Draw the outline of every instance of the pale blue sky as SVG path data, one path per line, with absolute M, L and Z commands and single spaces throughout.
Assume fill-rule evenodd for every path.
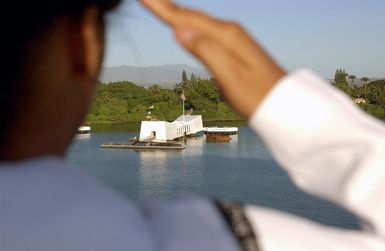
M 312 68 L 326 78 L 331 78 L 334 74 L 336 68 L 344 67 L 348 72 L 360 77 L 366 74 L 370 77 L 385 77 L 385 1 L 381 0 L 216 0 L 183 0 L 178 2 L 203 10 L 219 17 L 238 21 L 285 67 L 289 70 L 293 70 L 303 66 Z M 185 63 L 194 66 L 199 66 L 199 63 L 185 52 L 174 42 L 172 34 L 164 25 L 159 23 L 135 1 L 126 0 L 119 10 L 111 16 L 108 35 L 108 45 L 104 65 L 109 66 L 127 65 L 144 66 Z

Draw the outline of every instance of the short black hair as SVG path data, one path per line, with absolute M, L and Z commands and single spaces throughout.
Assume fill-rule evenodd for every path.
M 17 78 L 22 75 L 25 64 L 24 57 L 29 44 L 35 39 L 40 37 L 49 27 L 55 18 L 65 15 L 72 16 L 80 15 L 88 6 L 96 6 L 100 9 L 102 14 L 116 7 L 120 2 L 120 0 L 58 0 L 44 1 L 22 0 L 11 0 L 2 2 L 3 15 L 0 15 L 0 24 L 2 35 L 0 51 L 2 49 L 1 58 L 4 66 L 3 71 L 2 82 L 0 86 L 0 145 L 4 144 L 7 139 L 7 134 L 12 123 L 16 117 L 19 110 L 21 109 L 19 99 L 23 93 L 24 87 Z M 13 13 L 5 16 L 4 12 Z

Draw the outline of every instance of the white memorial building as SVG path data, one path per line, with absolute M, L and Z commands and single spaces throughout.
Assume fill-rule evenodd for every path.
M 140 136 L 139 140 L 142 141 L 150 140 L 154 141 L 163 142 L 176 139 L 184 136 L 191 135 L 195 134 L 203 130 L 203 124 L 201 115 L 182 115 L 173 122 L 159 121 L 142 121 L 141 123 Z

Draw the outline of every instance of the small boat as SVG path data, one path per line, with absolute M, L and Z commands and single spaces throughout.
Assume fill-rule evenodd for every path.
M 210 134 L 217 133 L 224 134 L 233 135 L 238 133 L 238 127 L 204 127 L 203 130 L 205 134 Z
M 206 141 L 209 142 L 227 142 L 231 140 L 230 134 L 226 133 L 207 133 L 206 136 Z
M 80 126 L 77 131 L 77 134 L 89 134 L 91 131 L 91 127 L 89 126 Z
M 130 142 L 133 144 L 139 142 L 139 138 L 135 136 L 135 137 L 129 139 L 129 143 Z
M 211 142 L 227 142 L 231 140 L 231 139 L 230 135 L 234 135 L 238 133 L 238 127 L 205 127 L 203 130 L 206 135 L 206 141 Z

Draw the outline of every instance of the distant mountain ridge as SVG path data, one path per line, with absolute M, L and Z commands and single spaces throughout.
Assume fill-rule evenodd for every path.
M 173 64 L 171 65 L 166 65 L 143 67 L 128 66 L 126 65 L 110 67 L 103 67 L 101 75 L 99 80 L 104 83 L 114 82 L 119 81 L 130 81 L 136 84 L 143 86 L 149 86 L 154 84 L 158 84 L 164 87 L 172 87 L 177 83 L 181 82 L 182 71 L 185 70 L 189 78 L 192 73 L 202 78 L 209 78 L 210 76 L 207 71 L 203 69 L 195 67 L 190 66 L 185 64 Z

